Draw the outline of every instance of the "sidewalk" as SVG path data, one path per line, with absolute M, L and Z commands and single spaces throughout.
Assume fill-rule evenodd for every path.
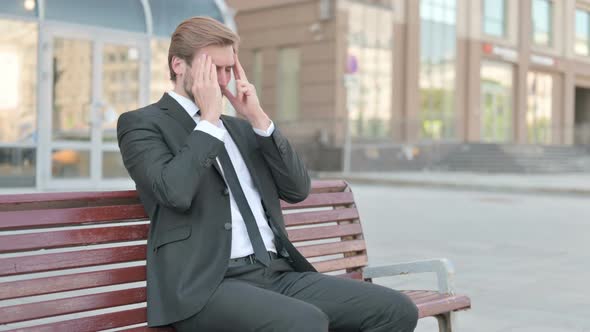
M 352 182 L 400 186 L 442 188 L 447 189 L 521 193 L 534 193 L 575 195 L 590 196 L 590 173 L 554 174 L 483 174 L 456 172 L 389 172 L 385 173 L 373 172 L 344 173 L 339 172 L 319 172 L 314 175 L 319 179 L 331 179 L 342 178 Z

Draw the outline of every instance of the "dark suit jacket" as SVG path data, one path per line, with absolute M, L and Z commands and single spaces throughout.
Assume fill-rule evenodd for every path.
M 135 183 L 142 203 L 151 221 L 147 249 L 147 309 L 149 326 L 160 326 L 188 318 L 201 310 L 223 278 L 227 268 L 231 247 L 231 226 L 230 199 L 226 186 L 215 159 L 223 145 L 221 141 L 202 131 L 193 131 L 195 122 L 180 105 L 165 93 L 159 102 L 134 111 L 122 114 L 118 121 L 117 133 L 124 164 Z M 311 264 L 299 253 L 288 239 L 283 220 L 279 199 L 294 203 L 304 200 L 310 191 L 310 179 L 303 163 L 277 128 L 270 137 L 262 137 L 255 134 L 251 125 L 242 119 L 221 115 L 224 125 L 240 150 L 262 199 L 268 221 L 275 235 L 275 242 L 297 271 L 315 271 Z

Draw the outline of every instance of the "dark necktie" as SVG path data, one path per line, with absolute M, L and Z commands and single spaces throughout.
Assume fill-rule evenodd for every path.
M 254 216 L 249 206 L 248 202 L 239 182 L 238 177 L 225 147 L 223 147 L 218 157 L 223 170 L 225 179 L 230 189 L 234 199 L 244 220 L 248 235 L 254 250 L 254 253 L 257 260 L 266 266 L 270 266 L 270 258 L 265 246 L 257 224 Z

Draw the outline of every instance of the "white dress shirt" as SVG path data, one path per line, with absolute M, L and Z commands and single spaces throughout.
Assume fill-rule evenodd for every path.
M 277 253 L 274 241 L 274 235 L 270 227 L 267 222 L 262 204 L 260 195 L 254 184 L 250 173 L 234 141 L 225 128 L 221 120 L 217 125 L 205 120 L 200 121 L 200 116 L 197 114 L 198 108 L 194 102 L 187 98 L 172 91 L 167 93 L 178 102 L 196 123 L 195 130 L 199 130 L 207 133 L 224 142 L 225 147 L 237 174 L 240 184 L 255 218 L 261 235 L 267 250 Z M 247 256 L 254 253 L 246 228 L 243 217 L 240 212 L 230 189 L 230 203 L 232 222 L 232 238 L 230 258 L 235 258 Z M 256 134 L 267 137 L 273 134 L 275 124 L 271 122 L 269 128 L 265 131 L 253 127 Z M 224 172 L 217 157 L 216 162 Z

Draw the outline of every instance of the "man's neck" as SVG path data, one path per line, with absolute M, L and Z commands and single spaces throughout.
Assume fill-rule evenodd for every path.
M 192 100 L 187 94 L 185 90 L 182 88 L 180 84 L 176 84 L 174 87 L 173 91 L 177 94 L 182 96 L 190 100 Z

